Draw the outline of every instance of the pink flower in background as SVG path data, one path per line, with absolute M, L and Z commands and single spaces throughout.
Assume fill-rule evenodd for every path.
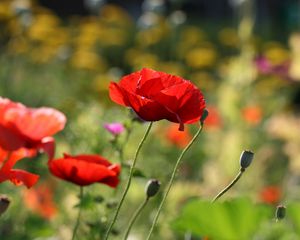
M 288 61 L 284 62 L 280 64 L 272 64 L 266 57 L 262 56 L 255 58 L 255 64 L 259 72 L 263 74 L 272 74 L 276 75 L 285 79 L 291 80 L 290 76 L 289 75 L 290 62 Z
M 126 130 L 125 129 L 125 128 L 123 124 L 116 122 L 114 123 L 106 123 L 104 124 L 104 128 L 113 135 L 115 136 L 119 135 Z

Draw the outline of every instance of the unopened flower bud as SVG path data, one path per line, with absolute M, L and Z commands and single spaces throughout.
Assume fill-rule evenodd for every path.
M 146 194 L 148 198 L 155 196 L 159 190 L 160 186 L 161 185 L 159 181 L 155 179 L 150 179 L 152 180 L 149 180 L 146 186 Z
M 280 206 L 277 206 L 276 213 L 276 219 L 280 220 L 284 218 L 286 214 L 286 207 L 282 205 L 278 205 Z
M 1 215 L 5 212 L 8 207 L 10 203 L 10 201 L 7 196 L 3 195 L 0 195 L 0 215 Z
M 206 118 L 208 117 L 209 113 L 207 109 L 204 109 L 202 115 L 200 119 L 200 122 L 203 124 Z
M 251 163 L 253 159 L 254 155 L 254 153 L 250 151 L 244 150 L 246 151 L 243 151 L 240 157 L 240 165 L 242 169 L 245 169 L 250 166 Z

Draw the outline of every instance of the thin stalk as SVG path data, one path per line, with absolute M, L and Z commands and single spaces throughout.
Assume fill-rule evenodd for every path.
M 107 240 L 114 225 L 118 216 L 123 203 L 129 189 L 134 171 L 135 166 L 137 161 L 137 158 L 141 148 L 147 137 L 153 124 L 151 121 L 142 139 L 137 148 L 132 164 L 130 168 L 129 177 L 124 191 L 120 201 L 117 207 L 115 214 L 111 223 L 107 231 L 104 239 Z
M 129 223 L 129 225 L 126 231 L 124 238 L 124 240 L 128 240 L 127 239 L 132 227 L 134 224 L 137 218 L 140 214 L 146 205 L 147 205 L 149 198 L 148 196 L 139 207 L 134 214 Z
M 77 218 L 76 223 L 73 230 L 72 239 L 73 240 L 75 239 L 76 234 L 79 224 L 82 210 L 81 203 L 83 196 L 83 188 L 84 187 L 80 186 L 80 192 L 79 196 L 80 202 L 79 207 L 78 214 Z
M 218 199 L 224 194 L 232 187 L 234 186 L 236 182 L 240 179 L 245 170 L 245 168 L 241 168 L 238 174 L 232 181 L 229 185 L 225 187 L 222 191 L 218 193 L 212 201 L 213 202 L 214 202 Z
M 149 240 L 151 236 L 158 219 L 165 202 L 171 188 L 176 175 L 177 170 L 181 161 L 183 157 L 187 151 L 192 145 L 201 132 L 203 128 L 203 123 L 201 123 L 200 127 L 196 133 L 193 138 L 183 150 L 178 158 L 172 173 L 170 180 L 168 184 L 167 189 L 160 204 L 157 212 L 153 221 L 151 228 L 147 237 L 147 240 Z

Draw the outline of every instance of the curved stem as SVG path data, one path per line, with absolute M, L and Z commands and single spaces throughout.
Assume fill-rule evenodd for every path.
M 80 201 L 79 206 L 78 214 L 75 226 L 74 227 L 73 233 L 72 236 L 72 240 L 74 240 L 76 235 L 77 230 L 79 225 L 81 214 L 82 209 L 81 204 L 81 203 L 83 196 L 83 188 L 84 187 L 80 186 L 80 192 L 79 197 Z
M 151 121 L 142 139 L 137 148 L 132 164 L 130 169 L 129 178 L 128 178 L 126 186 L 120 201 L 117 207 L 117 209 L 114 216 L 112 221 L 106 233 L 106 235 L 104 239 L 107 240 L 114 224 L 115 224 L 117 218 L 120 210 L 121 208 L 128 191 L 131 184 L 132 177 L 134 172 L 134 170 L 138 155 L 142 146 L 148 135 L 153 124 Z
M 238 174 L 232 181 L 229 185 L 225 187 L 222 191 L 218 193 L 212 201 L 212 203 L 216 201 L 218 199 L 224 194 L 233 186 L 235 185 L 235 184 L 240 178 L 244 172 L 245 170 L 245 168 L 241 168 Z
M 124 240 L 126 240 L 127 239 L 131 229 L 137 218 L 140 214 L 146 205 L 147 205 L 149 198 L 147 197 L 144 201 L 139 207 L 134 214 L 130 221 L 124 237 Z
M 193 138 L 189 143 L 183 150 L 178 158 L 172 173 L 170 180 L 168 184 L 167 189 L 160 204 L 157 212 L 153 221 L 151 228 L 147 237 L 147 240 L 149 240 L 151 236 L 153 231 L 156 224 L 161 211 L 164 204 L 171 188 L 176 175 L 177 170 L 181 161 L 181 160 L 187 151 L 195 141 L 201 132 L 203 128 L 203 123 L 201 123 L 200 127 L 196 133 Z

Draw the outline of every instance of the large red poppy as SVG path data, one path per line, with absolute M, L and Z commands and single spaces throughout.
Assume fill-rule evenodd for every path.
M 11 152 L 5 151 L 4 149 L 0 148 L 0 164 L 3 164 L 2 165 L 0 169 L 0 183 L 9 180 L 15 184 L 16 185 L 20 185 L 24 184 L 25 185 L 29 188 L 31 187 L 38 181 L 39 177 L 38 175 L 30 173 L 24 170 L 18 169 L 12 169 L 16 163 L 18 161 L 24 158 L 28 157 L 32 157 L 36 155 L 36 151 L 32 149 L 21 148 L 15 151 Z
M 155 71 L 151 69 L 144 68 L 140 71 L 135 72 L 122 78 L 119 83 L 111 82 L 109 87 L 110 89 L 109 93 L 112 100 L 118 104 L 130 107 L 135 111 L 140 118 L 147 121 L 156 121 L 164 119 L 180 124 L 180 130 L 184 130 L 184 124 L 194 123 L 194 122 L 199 121 L 205 108 L 205 103 L 203 95 L 198 88 L 189 81 L 177 76 L 172 75 L 162 72 Z
M 37 108 L 29 108 L 20 103 L 15 103 L 8 99 L 0 97 L 0 146 L 7 151 L 13 151 L 23 147 L 27 148 L 42 149 L 46 151 L 51 159 L 54 153 L 54 140 L 51 136 L 63 129 L 66 122 L 66 118 L 64 114 L 54 109 L 45 107 Z
M 59 159 L 55 159 L 48 161 L 48 164 L 50 172 L 57 177 L 67 181 L 71 182 L 80 186 L 84 186 L 89 185 L 95 183 L 102 183 L 114 187 L 118 186 L 119 181 L 118 177 L 120 172 L 120 165 L 116 164 L 112 164 L 106 159 L 98 155 L 80 155 L 72 156 L 64 153 L 64 157 Z

